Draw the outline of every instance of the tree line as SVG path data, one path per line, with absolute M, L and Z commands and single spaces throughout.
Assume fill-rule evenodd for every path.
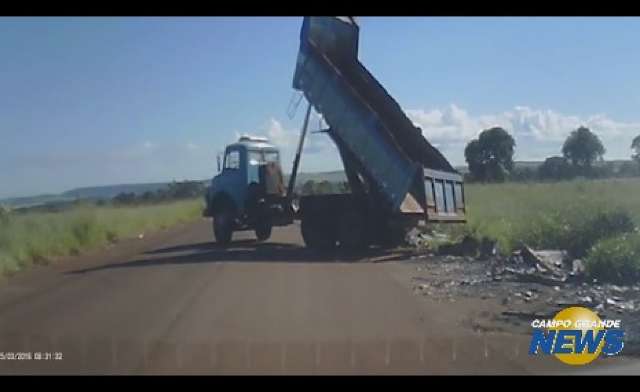
M 330 194 L 349 193 L 349 186 L 348 182 L 344 181 L 336 182 L 331 182 L 327 180 L 317 181 L 312 180 L 308 180 L 298 189 L 298 193 L 302 195 L 325 194 Z
M 500 127 L 495 127 L 482 131 L 477 139 L 470 141 L 467 145 L 464 152 L 469 171 L 467 179 L 471 181 L 490 182 L 544 180 L 561 180 L 579 177 L 595 178 L 622 177 L 640 176 L 640 135 L 634 138 L 631 144 L 632 153 L 632 162 L 625 162 L 616 168 L 611 162 L 604 163 L 603 158 L 606 150 L 599 137 L 586 127 L 582 126 L 570 133 L 561 148 L 562 155 L 549 157 L 539 166 L 535 169 L 529 168 L 516 168 L 513 159 L 516 144 L 514 139 L 507 131 Z
M 152 203 L 199 197 L 205 194 L 205 184 L 200 181 L 186 181 L 178 182 L 174 181 L 163 188 L 153 191 L 149 191 L 139 194 L 132 192 L 122 192 L 112 198 L 112 202 L 119 205 L 142 204 Z

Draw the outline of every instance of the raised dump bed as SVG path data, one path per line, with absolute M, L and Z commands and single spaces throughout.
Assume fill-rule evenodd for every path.
M 357 59 L 359 27 L 352 17 L 305 17 L 301 33 L 301 41 L 293 83 L 294 88 L 302 91 L 307 99 L 330 126 L 330 135 L 340 149 L 343 159 L 349 176 L 349 166 L 355 167 L 357 172 L 375 186 L 375 195 L 381 195 L 379 208 L 405 214 L 420 215 L 428 221 L 463 221 L 465 211 L 464 192 L 462 177 L 438 150 L 431 145 L 407 117 L 398 104 Z

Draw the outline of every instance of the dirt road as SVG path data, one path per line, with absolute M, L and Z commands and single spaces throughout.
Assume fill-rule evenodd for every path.
M 276 229 L 269 243 L 255 243 L 253 233 L 237 233 L 230 249 L 218 248 L 212 240 L 210 221 L 204 220 L 143 238 L 125 241 L 112 247 L 21 273 L 0 285 L 0 353 L 24 353 L 33 359 L 0 360 L 0 373 L 137 374 L 177 373 L 182 374 L 386 374 L 527 373 L 568 372 L 574 370 L 553 358 L 527 356 L 529 337 L 522 334 L 473 330 L 473 321 L 499 311 L 499 303 L 490 299 L 462 299 L 453 303 L 441 303 L 413 292 L 411 280 L 415 267 L 400 254 L 373 252 L 365 256 L 323 258 L 303 249 L 298 227 Z M 633 360 L 623 357 L 604 360 L 593 366 L 605 372 L 607 364 L 622 365 L 634 373 L 639 368 Z M 34 359 L 38 351 L 43 359 Z

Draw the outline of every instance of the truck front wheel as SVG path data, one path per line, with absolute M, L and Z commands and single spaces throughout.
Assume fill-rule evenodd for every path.
M 228 209 L 224 209 L 213 214 L 213 228 L 216 242 L 222 245 L 227 245 L 231 242 L 233 230 L 233 215 Z
M 255 232 L 256 236 L 259 241 L 265 241 L 270 238 L 272 230 L 272 226 L 271 223 L 262 223 L 257 226 L 256 225 Z

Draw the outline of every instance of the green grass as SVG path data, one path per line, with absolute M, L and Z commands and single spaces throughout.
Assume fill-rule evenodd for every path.
M 103 207 L 89 206 L 80 206 L 67 211 L 54 213 L 34 212 L 22 214 L 3 214 L 0 218 L 0 274 L 4 275 L 13 273 L 35 263 L 47 263 L 56 257 L 76 254 L 84 250 L 101 246 L 118 239 L 136 236 L 141 233 L 165 228 L 180 223 L 196 219 L 201 213 L 203 203 L 199 200 L 186 200 L 163 204 L 143 206 L 121 207 L 107 206 Z
M 468 223 L 464 225 L 439 225 L 436 229 L 451 233 L 455 239 L 469 233 L 477 238 L 487 237 L 497 240 L 501 253 L 508 254 L 522 244 L 526 244 L 535 248 L 560 249 L 568 250 L 573 257 L 586 257 L 593 246 L 611 237 L 621 236 L 640 226 L 640 179 L 612 179 L 608 180 L 580 180 L 552 183 L 468 184 L 465 187 L 466 194 Z M 609 250 L 617 244 L 606 243 Z M 593 267 L 591 271 L 602 271 Z
M 594 277 L 603 281 L 607 281 L 620 284 L 637 283 L 640 279 L 640 233 L 637 232 L 633 233 L 626 233 L 599 241 L 596 245 L 591 248 L 587 256 L 586 261 L 587 272 L 590 277 Z

